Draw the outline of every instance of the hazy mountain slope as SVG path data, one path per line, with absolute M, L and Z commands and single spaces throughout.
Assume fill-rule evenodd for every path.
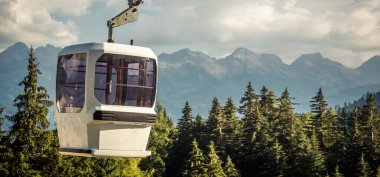
M 14 113 L 16 109 L 13 105 L 13 101 L 17 95 L 21 93 L 22 89 L 18 84 L 25 77 L 27 73 L 27 61 L 28 57 L 29 47 L 22 43 L 16 43 L 0 53 L 0 88 L 1 92 L 0 97 L 0 105 L 5 106 L 5 114 L 9 115 Z M 55 87 L 56 60 L 57 54 L 61 49 L 51 45 L 47 45 L 44 47 L 39 47 L 35 49 L 35 53 L 39 64 L 39 68 L 43 73 L 39 79 L 39 83 L 47 88 L 49 96 L 53 101 L 55 98 Z M 50 119 L 52 120 L 51 114 Z
M 344 103 L 346 104 L 342 106 L 351 112 L 356 106 L 362 107 L 366 102 L 366 98 L 367 94 L 365 94 L 360 97 L 360 98 L 353 101 L 349 103 Z M 375 97 L 375 101 L 377 106 L 380 106 L 380 92 L 370 92 L 368 93 L 373 93 Z
M 366 79 L 366 81 L 373 83 L 379 83 L 380 81 L 380 56 L 377 55 L 370 58 L 370 59 L 365 62 L 359 67 L 356 69 L 364 76 L 362 77 Z
M 349 68 L 325 58 L 319 53 L 302 55 L 290 65 L 284 64 L 279 56 L 272 54 L 258 54 L 248 49 L 240 47 L 224 58 L 218 59 L 209 56 L 201 52 L 192 51 L 188 49 L 183 49 L 171 54 L 162 54 L 158 56 L 159 60 L 158 98 L 167 108 L 169 114 L 176 120 L 181 117 L 181 110 L 187 99 L 192 106 L 194 115 L 200 113 L 206 117 L 213 97 L 218 97 L 223 105 L 230 95 L 237 106 L 239 101 L 245 90 L 247 83 L 251 80 L 257 94 L 263 85 L 280 95 L 287 86 L 292 97 L 297 98 L 293 101 L 301 104 L 296 106 L 296 111 L 309 111 L 309 102 L 317 91 L 319 87 L 323 87 L 324 93 L 331 106 L 354 100 L 368 91 L 380 91 L 380 70 L 380 56 L 375 56 L 356 69 Z M 16 43 L 0 53 L 0 104 L 6 107 L 6 114 L 14 113 L 13 100 L 21 91 L 18 84 L 26 74 L 26 67 L 28 47 L 22 43 Z M 62 49 L 49 45 L 35 49 L 40 66 L 43 73 L 39 83 L 47 88 L 52 100 L 55 100 L 55 87 L 56 61 L 57 53 Z

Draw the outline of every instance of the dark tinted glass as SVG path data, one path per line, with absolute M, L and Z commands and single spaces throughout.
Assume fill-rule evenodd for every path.
M 57 93 L 57 105 L 59 112 L 64 113 L 77 113 L 81 111 L 84 105 L 85 95 L 85 86 L 86 64 L 86 53 L 80 53 L 78 54 L 74 54 L 59 56 L 57 70 L 57 87 L 56 85 Z

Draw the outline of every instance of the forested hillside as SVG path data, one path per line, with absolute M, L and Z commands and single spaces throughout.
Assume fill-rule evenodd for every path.
M 352 111 L 355 107 L 359 106 L 359 107 L 364 105 L 366 102 L 366 97 L 367 97 L 369 93 L 368 93 L 364 95 L 357 100 L 355 100 L 351 103 L 344 103 L 343 107 L 348 110 Z M 380 106 L 380 92 L 376 92 L 371 93 L 373 94 L 375 98 L 376 106 Z
M 168 113 L 176 123 L 181 116 L 181 106 L 186 99 L 191 103 L 194 111 L 205 117 L 208 113 L 209 101 L 215 96 L 225 102 L 229 96 L 237 103 L 243 93 L 242 89 L 251 80 L 254 84 L 254 88 L 258 90 L 263 84 L 277 93 L 281 93 L 286 86 L 296 102 L 301 104 L 294 105 L 296 112 L 304 112 L 308 110 L 308 101 L 316 88 L 323 87 L 325 95 L 331 106 L 341 105 L 345 102 L 351 102 L 367 92 L 375 92 L 380 91 L 380 69 L 380 56 L 374 56 L 357 68 L 348 68 L 317 53 L 301 55 L 290 65 L 284 63 L 280 57 L 274 54 L 259 54 L 245 48 L 239 47 L 226 57 L 216 58 L 209 56 L 204 53 L 185 49 L 169 54 L 162 54 L 158 56 L 158 88 L 157 99 L 168 108 Z M 1 90 L 0 99 L 0 104 L 5 107 L 4 113 L 13 114 L 16 110 L 13 106 L 13 100 L 21 90 L 17 85 L 26 73 L 25 67 L 28 48 L 24 43 L 17 43 L 0 52 L 0 86 Z M 40 65 L 40 69 L 43 73 L 40 77 L 39 83 L 47 89 L 53 101 L 55 93 L 55 79 L 57 55 L 61 48 L 50 45 L 37 47 L 35 51 Z M 51 114 L 49 121 L 53 121 Z
M 28 74 L 20 83 L 24 90 L 15 98 L 15 105 L 18 111 L 13 115 L 6 115 L 6 119 L 12 123 L 9 131 L 3 131 L 0 127 L 0 176 L 219 176 L 357 176 L 380 176 L 380 109 L 376 105 L 374 94 L 366 94 L 364 106 L 356 106 L 350 113 L 343 109 L 338 113 L 326 103 L 321 87 L 310 100 L 310 111 L 302 114 L 295 114 L 293 110 L 292 96 L 286 89 L 279 95 L 263 86 L 260 91 L 255 91 L 250 81 L 237 105 L 230 97 L 224 105 L 215 97 L 211 102 L 208 117 L 204 118 L 199 115 L 194 116 L 190 103 L 186 102 L 182 110 L 182 116 L 177 125 L 173 124 L 163 105 L 157 104 L 158 115 L 157 120 L 152 129 L 148 149 L 152 150 L 152 155 L 144 159 L 128 158 L 93 158 L 62 156 L 58 154 L 58 141 L 55 130 L 48 130 L 49 124 L 47 117 L 48 109 L 52 104 L 44 88 L 38 85 L 38 76 L 40 75 L 32 49 L 29 54 Z M 4 116 L 0 117 L 0 126 L 4 120 Z

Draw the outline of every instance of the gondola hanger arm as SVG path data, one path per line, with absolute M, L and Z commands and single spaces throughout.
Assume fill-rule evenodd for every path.
M 108 33 L 108 38 L 107 42 L 113 43 L 114 41 L 113 28 L 117 27 L 136 21 L 138 17 L 138 11 L 137 6 L 144 2 L 141 0 L 128 0 L 128 2 L 129 8 L 118 14 L 118 15 L 111 19 L 107 21 L 107 25 L 109 30 Z

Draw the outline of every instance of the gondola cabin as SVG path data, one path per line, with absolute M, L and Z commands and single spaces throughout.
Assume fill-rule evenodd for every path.
M 88 43 L 69 46 L 62 49 L 58 56 L 56 87 L 56 109 L 54 115 L 59 137 L 60 153 L 66 155 L 93 156 L 126 157 L 145 157 L 151 154 L 146 149 L 151 127 L 156 119 L 155 102 L 157 79 L 157 57 L 150 48 L 111 43 Z

